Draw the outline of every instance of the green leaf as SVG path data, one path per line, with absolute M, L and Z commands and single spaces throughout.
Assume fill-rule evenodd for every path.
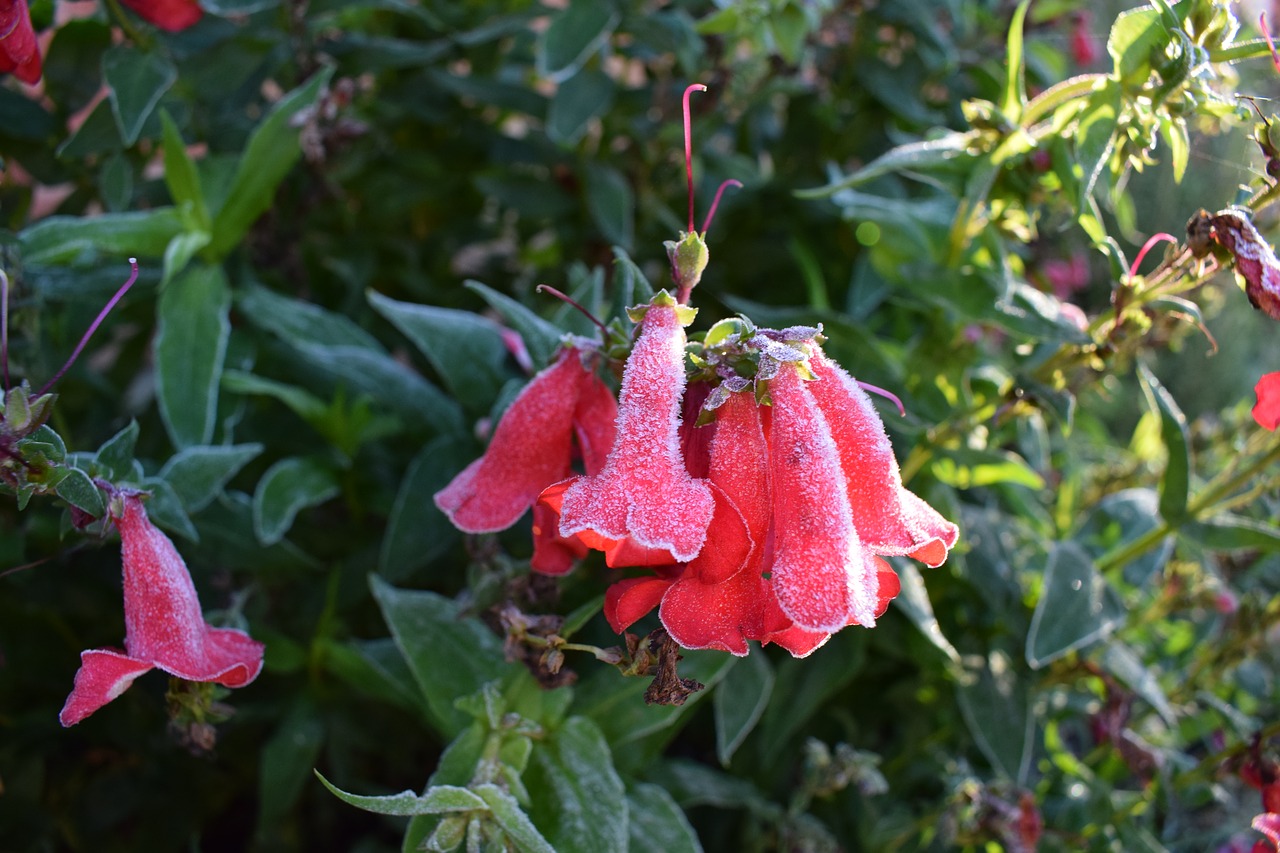
M 1181 184 L 1188 164 L 1190 149 L 1189 133 L 1185 118 L 1181 116 L 1172 118 L 1162 115 L 1160 124 L 1161 132 L 1168 144 L 1170 153 L 1169 157 L 1175 183 Z
M 260 795 L 257 822 L 259 832 L 270 831 L 278 821 L 284 820 L 299 798 L 315 764 L 324 740 L 325 726 L 323 718 L 314 704 L 304 698 L 296 701 L 275 732 L 261 749 L 259 760 L 259 787 Z
M 1020 678 L 1013 662 L 1000 651 L 994 651 L 985 660 L 982 669 L 968 674 L 968 679 L 956 688 L 960 711 L 977 745 L 994 769 L 1020 784 L 1024 782 L 1031 765 L 1036 720 L 1031 711 L 1031 696 L 1024 678 Z
M 463 462 L 473 450 L 474 443 L 465 437 L 446 435 L 429 442 L 411 462 L 400 485 L 382 541 L 378 572 L 388 580 L 395 581 L 426 565 L 453 546 L 459 535 L 450 521 L 433 503 L 433 495 L 445 487 L 461 469 Z
M 339 789 L 331 783 L 317 770 L 315 774 L 328 790 L 344 802 L 365 810 L 384 815 L 402 816 L 488 810 L 489 806 L 484 799 L 466 788 L 454 786 L 437 786 L 430 788 L 421 796 L 410 790 L 405 790 L 396 795 L 378 796 L 366 796 L 351 794 Z
M 159 477 L 170 483 L 188 513 L 198 512 L 214 500 L 221 492 L 224 486 L 249 462 L 263 451 L 263 444 L 251 443 L 242 445 L 196 446 L 184 448 L 170 458 L 159 472 Z
M 297 513 L 303 509 L 324 503 L 339 493 L 339 484 L 331 468 L 322 461 L 307 457 L 289 457 L 279 461 L 266 471 L 257 486 L 253 500 L 253 516 L 255 532 L 259 543 L 270 546 L 281 540 L 292 525 Z
M 520 334 L 534 364 L 539 367 L 548 365 L 559 346 L 562 334 L 561 330 L 535 313 L 529 308 L 514 299 L 473 280 L 469 280 L 463 283 L 466 288 L 480 295 L 514 330 Z
M 532 763 L 526 773 L 526 786 L 534 794 L 529 814 L 559 853 L 591 853 L 626 850 L 628 840 L 628 810 L 623 784 L 614 767 L 612 754 L 602 732 L 591 720 L 577 715 L 570 718 L 548 738 L 535 744 Z
M 177 79 L 177 68 L 166 58 L 157 51 L 144 52 L 125 45 L 117 45 L 108 49 L 102 56 L 102 73 L 108 88 L 108 96 L 122 139 L 127 147 L 134 146 L 144 125 L 161 98 Z
M 147 503 L 148 516 L 159 526 L 175 533 L 193 542 L 198 542 L 200 537 L 177 495 L 167 481 L 153 477 L 148 477 L 139 484 L 151 493 Z
M 101 445 L 95 455 L 95 463 L 110 472 L 114 478 L 127 478 L 131 472 L 134 462 L 134 451 L 139 431 L 137 422 L 131 420 L 129 424 Z
M 1161 48 L 1169 39 L 1169 34 L 1162 22 L 1160 11 L 1152 7 L 1141 7 L 1120 14 L 1112 26 L 1107 43 L 1107 50 L 1114 62 L 1114 77 L 1127 87 L 1145 83 L 1151 71 L 1151 59 L 1153 52 Z
M 103 55 L 112 45 L 112 28 L 100 20 L 87 18 L 63 21 L 53 30 L 53 38 L 44 57 L 43 68 L 44 93 L 65 116 L 86 108 L 101 88 Z
M 774 681 L 773 670 L 765 654 L 750 654 L 730 670 L 713 695 L 713 707 L 716 730 L 717 759 L 727 768 L 734 753 L 759 722 L 771 698 Z
M 634 215 L 635 199 L 630 186 L 622 173 L 615 169 L 590 162 L 586 169 L 586 196 L 587 208 L 602 236 L 607 242 L 630 249 L 634 240 Z
M 582 64 L 610 35 L 620 19 L 620 14 L 610 0 L 572 0 L 554 19 L 544 31 L 538 45 L 537 60 L 540 73 L 558 82 L 564 80 L 580 68 Z
M 627 309 L 639 304 L 647 303 L 654 295 L 654 289 L 642 271 L 622 248 L 614 246 L 615 266 L 615 276 L 613 282 L 616 293 L 614 313 L 624 317 Z
M 584 135 L 591 119 L 606 112 L 612 104 L 615 93 L 615 84 L 604 72 L 585 68 L 560 84 L 548 106 L 546 121 L 546 133 L 552 140 L 567 145 L 573 145 Z
M 30 265 L 87 264 L 99 261 L 100 257 L 127 258 L 132 256 L 161 257 L 172 239 L 184 229 L 175 207 L 162 207 L 143 212 L 112 213 L 92 217 L 54 216 L 43 219 L 21 232 L 19 237 L 24 263 Z M 122 281 L 129 271 L 122 267 Z
M 56 484 L 54 491 L 59 497 L 95 518 L 103 518 L 106 513 L 106 507 L 101 492 L 85 472 L 77 468 L 68 467 L 65 476 Z
M 1072 651 L 1088 645 L 1109 634 L 1124 621 L 1126 611 L 1122 602 L 1098 570 L 1089 554 L 1075 542 L 1059 542 L 1051 549 L 1044 573 L 1042 589 L 1033 614 L 1026 641 L 1026 662 L 1034 669 L 1039 669 Z
M 828 643 L 803 660 L 785 660 L 777 664 L 771 700 L 761 721 L 757 741 L 762 744 L 766 762 L 772 763 L 794 744 L 791 739 L 825 703 L 827 699 L 855 678 L 863 666 L 866 655 L 866 645 L 855 633 L 847 631 L 835 634 Z
M 943 483 L 960 488 L 974 488 L 1004 483 L 1020 485 L 1033 489 L 1044 488 L 1044 479 L 1019 456 L 1011 451 L 993 450 L 975 450 L 960 448 L 950 448 L 940 452 L 932 467 L 933 474 Z
M 702 853 L 703 849 L 693 828 L 675 800 L 664 788 L 654 784 L 637 783 L 627 792 L 629 845 L 627 853 Z
M 1100 659 L 1101 665 L 1151 705 L 1168 725 L 1173 726 L 1177 724 L 1177 718 L 1154 672 L 1147 668 L 1133 650 L 1117 640 L 1112 639 L 1104 650 Z
M 1184 525 L 1179 532 L 1207 547 L 1216 550 L 1256 549 L 1271 552 L 1280 550 L 1280 527 L 1262 521 L 1227 513 L 1211 519 Z
M 541 834 L 513 796 L 494 784 L 482 784 L 474 787 L 475 794 L 484 801 L 489 808 L 495 821 L 501 826 L 508 839 L 520 853 L 557 853 L 558 849 L 550 844 Z M 563 851 L 569 848 L 558 848 Z
M 506 379 L 505 364 L 507 353 L 497 324 L 472 312 L 456 310 L 396 301 L 370 290 L 367 297 L 371 305 L 402 332 L 427 358 L 457 399 L 472 411 L 483 411 L 491 405 Z
M 236 293 L 236 308 L 255 325 L 270 332 L 293 345 L 323 345 L 360 347 L 377 352 L 385 352 L 376 338 L 345 315 L 330 311 L 312 303 L 287 297 L 261 286 L 251 285 Z
M 795 191 L 797 197 L 803 199 L 815 199 L 827 197 L 843 190 L 855 187 L 887 174 L 920 170 L 926 171 L 945 165 L 958 158 L 967 156 L 978 135 L 976 131 L 962 133 L 954 132 L 940 138 L 905 144 L 895 147 L 854 172 L 825 186 Z
M 456 602 L 431 592 L 396 589 L 377 576 L 370 576 L 370 585 L 387 624 L 426 699 L 427 709 L 440 731 L 448 737 L 455 736 L 471 724 L 472 717 L 454 706 L 457 699 L 476 693 L 485 683 L 526 674 L 523 667 L 505 662 L 500 639 L 474 617 L 463 617 Z
M 166 185 L 173 200 L 183 214 L 191 214 L 191 229 L 208 233 L 212 223 L 203 194 L 199 174 L 177 127 L 166 110 L 160 110 L 162 126 L 164 153 L 163 157 Z
M 1079 196 L 1077 200 L 1077 210 L 1086 211 L 1089 207 L 1088 201 L 1101 174 L 1106 167 L 1114 147 L 1118 128 L 1117 121 L 1123 108 L 1121 87 L 1113 80 L 1107 79 L 1104 84 L 1090 95 L 1079 119 L 1075 134 L 1075 155 L 1079 168 Z
M 253 132 L 242 155 L 226 201 L 214 217 L 212 232 L 213 238 L 208 248 L 210 259 L 217 260 L 223 258 L 237 245 L 249 228 L 270 206 L 276 190 L 301 155 L 298 139 L 300 131 L 292 119 L 313 104 L 327 86 L 334 69 L 330 66 L 316 73 L 309 81 L 280 99 Z
M 1005 60 L 1007 73 L 1001 106 L 1001 110 L 1008 121 L 1013 124 L 1020 123 L 1023 108 L 1026 102 L 1025 75 L 1025 65 L 1023 51 L 1024 22 L 1031 0 L 1022 0 L 1016 8 L 1010 24 L 1007 39 L 1007 54 Z
M 1101 559 L 1108 553 L 1121 548 L 1161 526 L 1157 494 L 1153 489 L 1133 488 L 1115 492 L 1102 498 L 1091 510 L 1088 517 L 1073 537 L 1095 557 Z M 1173 552 L 1175 538 L 1171 535 L 1164 538 L 1161 543 L 1128 561 L 1123 568 L 1123 579 L 1132 586 L 1142 586 L 1151 577 L 1162 570 Z
M 230 288 L 221 267 L 204 265 L 187 268 L 160 294 L 155 345 L 155 370 L 156 392 L 161 416 L 173 444 L 179 448 L 210 443 L 216 422 L 218 391 L 230 329 L 229 314 L 231 301 Z
M 194 256 L 210 242 L 212 236 L 206 231 L 188 231 L 174 237 L 165 250 L 163 260 L 163 272 L 161 280 L 161 288 L 167 287 L 174 277 L 185 270 Z
M 1186 517 L 1187 502 L 1190 486 L 1190 445 L 1186 418 L 1169 392 L 1163 387 L 1145 364 L 1139 364 L 1138 375 L 1146 398 L 1151 410 L 1157 412 L 1160 418 L 1162 440 L 1167 450 L 1168 457 L 1160 488 L 1159 508 L 1162 517 L 1171 524 L 1177 524 Z
M 922 574 L 915 564 L 907 561 L 897 561 L 894 567 L 901 584 L 901 594 L 893 600 L 893 605 L 904 612 L 910 620 L 925 637 L 954 663 L 960 663 L 960 655 L 943 633 L 930 601 Z

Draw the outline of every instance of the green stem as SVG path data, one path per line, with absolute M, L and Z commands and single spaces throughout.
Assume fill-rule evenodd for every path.
M 1028 128 L 1043 117 L 1057 109 L 1061 105 L 1071 100 L 1085 97 L 1091 93 L 1098 83 L 1106 79 L 1107 75 L 1094 73 L 1081 75 L 1070 78 L 1052 86 L 1028 102 L 1022 114 L 1021 124 L 1023 128 Z
M 1250 41 L 1237 43 L 1224 47 L 1209 51 L 1209 60 L 1213 63 L 1231 63 L 1250 59 L 1270 57 L 1270 47 L 1265 39 L 1256 39 Z

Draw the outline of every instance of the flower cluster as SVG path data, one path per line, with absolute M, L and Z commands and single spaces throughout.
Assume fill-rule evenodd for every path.
M 122 494 L 113 499 L 112 515 L 121 535 L 126 633 L 123 652 L 112 649 L 84 650 L 72 690 L 59 716 L 62 726 L 75 725 L 124 692 L 137 677 L 155 667 L 187 681 L 212 682 L 229 687 L 242 687 L 255 679 L 262 668 L 264 645 L 240 630 L 213 628 L 204 621 L 198 597 L 186 566 L 170 539 L 150 522 L 138 494 Z
M 883 557 L 909 555 L 931 566 L 941 565 L 957 538 L 957 528 L 904 486 L 888 438 L 865 390 L 822 352 L 821 328 L 759 329 L 743 318 L 717 323 L 701 341 L 689 342 L 685 332 L 696 311 L 664 292 L 631 312 L 638 332 L 623 371 L 614 431 L 601 426 L 614 403 L 594 373 L 585 373 L 579 348 L 571 348 L 527 386 L 500 422 L 488 451 L 435 497 L 459 528 L 474 532 L 506 528 L 534 503 L 535 571 L 561 575 L 588 549 L 600 550 L 612 568 L 645 567 L 648 573 L 614 582 L 606 594 L 605 615 L 615 631 L 622 631 L 655 608 L 669 635 L 684 648 L 710 648 L 746 655 L 748 640 L 779 644 L 797 656 L 807 655 L 846 625 L 872 626 L 899 590 L 898 578 Z M 569 474 L 573 435 L 579 440 L 584 473 Z M 584 433 L 612 440 L 602 461 L 598 448 Z M 558 550 L 554 563 L 540 556 L 552 542 Z

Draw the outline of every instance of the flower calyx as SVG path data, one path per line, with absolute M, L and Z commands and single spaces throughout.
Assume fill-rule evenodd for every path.
M 680 294 L 685 294 L 685 301 L 689 292 L 698 284 L 709 261 L 709 252 L 703 235 L 695 230 L 687 232 L 681 231 L 678 241 L 663 241 L 672 267 L 672 277 Z

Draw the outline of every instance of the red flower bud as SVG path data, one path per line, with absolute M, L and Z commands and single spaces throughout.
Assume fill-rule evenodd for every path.
M 0 0 L 0 73 L 12 72 L 21 80 L 29 84 L 36 84 L 42 73 L 41 59 L 26 0 Z

